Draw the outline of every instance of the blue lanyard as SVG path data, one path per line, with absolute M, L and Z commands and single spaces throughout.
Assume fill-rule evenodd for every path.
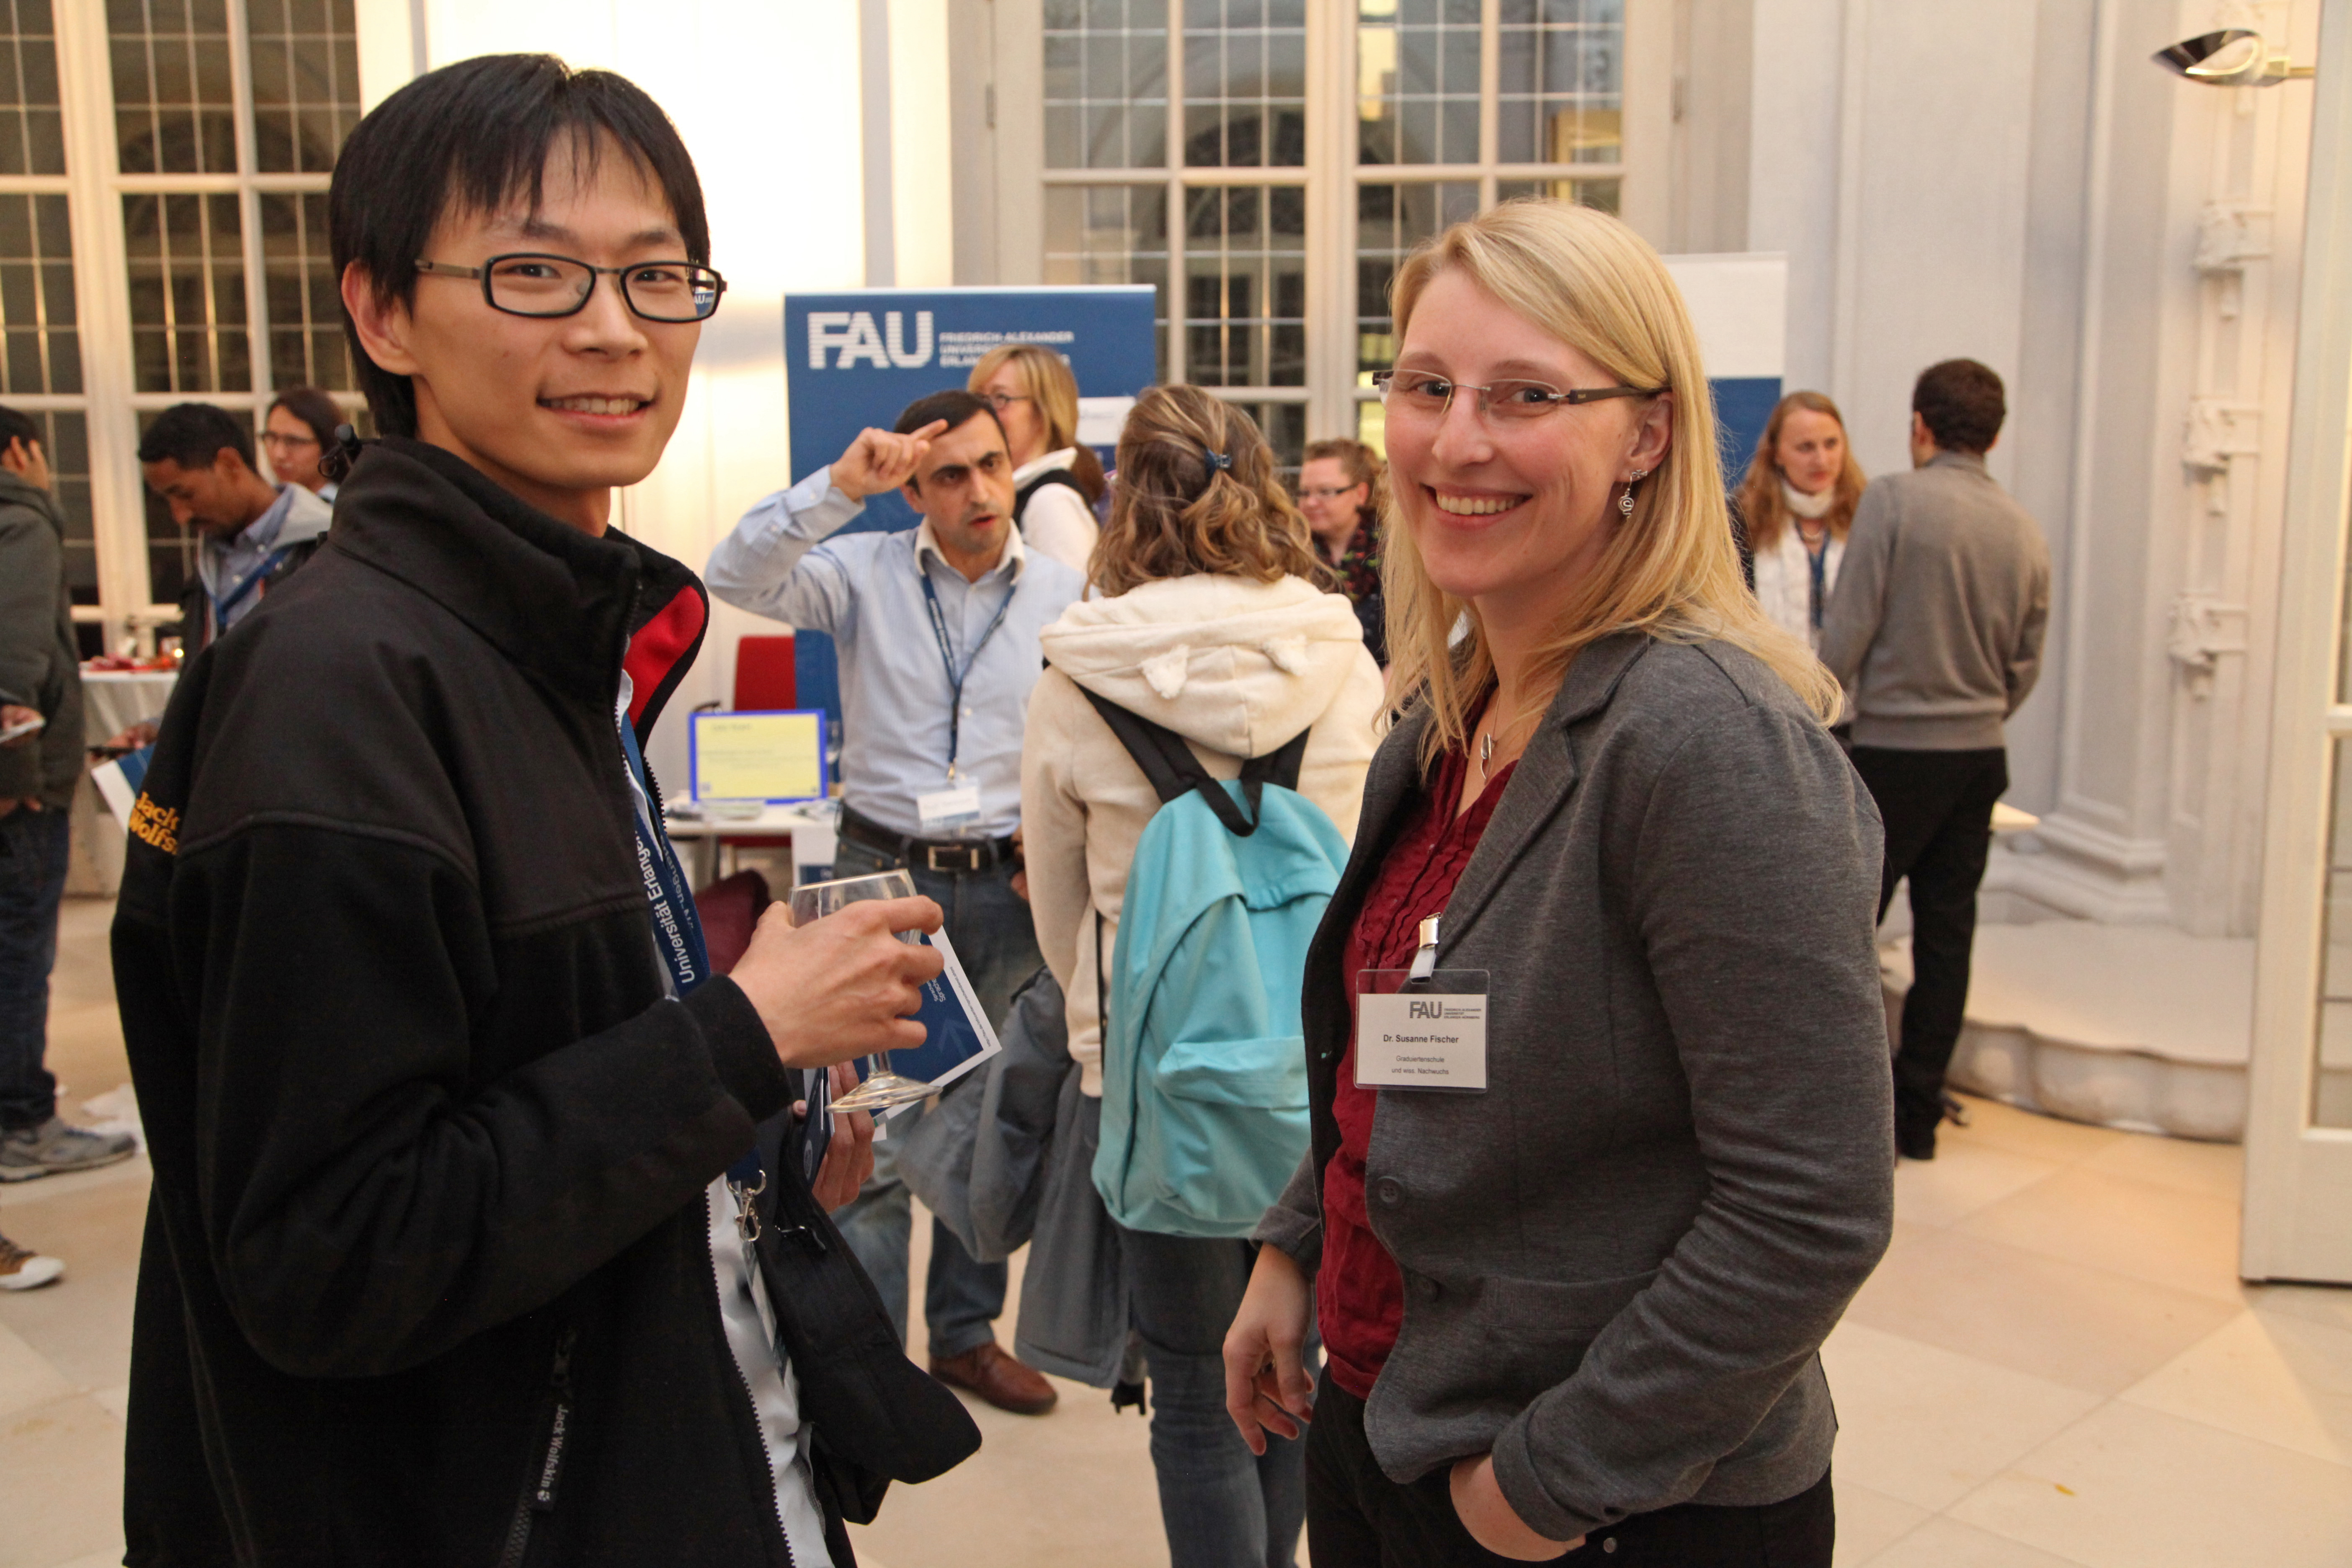
M 1810 595 L 1810 618 L 1812 628 L 1818 633 L 1824 626 L 1826 590 L 1826 559 L 1828 541 L 1825 537 L 1820 551 L 1808 551 L 1811 581 Z
M 233 587 L 225 598 L 208 594 L 212 603 L 215 636 L 226 631 L 230 612 L 258 587 L 264 579 L 288 558 L 293 547 L 288 545 L 268 554 L 256 569 Z
M 646 805 L 642 813 L 633 800 L 630 813 L 637 842 L 637 858 L 641 879 L 653 917 L 655 944 L 668 970 L 677 994 L 682 998 L 703 984 L 710 973 L 707 949 L 695 904 L 687 889 L 683 871 L 666 836 L 648 821 L 656 798 L 633 725 L 625 715 L 618 725 L 625 760 Z M 729 1180 L 740 1186 L 757 1183 L 761 1172 L 757 1143 L 730 1170 Z
M 960 729 L 962 708 L 961 696 L 965 681 L 991 637 L 1004 620 L 1018 585 L 1009 585 L 1003 599 L 967 659 L 961 672 L 955 668 L 942 608 L 927 569 L 921 578 L 930 622 L 950 688 L 950 728 L 948 777 L 951 782 L 956 778 L 960 749 Z
M 695 905 L 686 887 L 684 875 L 666 836 L 633 805 L 631 815 L 636 836 L 640 873 L 654 919 L 656 945 L 668 967 L 677 994 L 682 996 L 698 987 L 710 973 L 708 953 Z M 624 717 L 618 727 L 627 763 L 650 808 L 654 797 L 647 772 L 631 723 Z

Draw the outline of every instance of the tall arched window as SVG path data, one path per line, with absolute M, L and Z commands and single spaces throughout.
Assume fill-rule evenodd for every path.
M 8 345 L 0 398 L 44 423 L 70 530 L 68 571 L 87 647 L 170 621 L 194 558 L 190 542 L 142 490 L 135 457 L 140 430 L 160 410 L 182 400 L 214 402 L 256 421 L 280 387 L 318 384 L 358 407 L 324 228 L 326 190 L 335 154 L 361 112 L 353 0 L 107 0 L 104 5 L 0 0 L 0 84 L 16 89 L 0 110 L 0 334 Z
M 1041 167 L 1027 176 L 1043 184 L 1041 279 L 1049 283 L 1148 282 L 1159 291 L 1162 377 L 1209 386 L 1250 408 L 1290 464 L 1310 435 L 1380 431 L 1368 378 L 1390 354 L 1385 289 L 1401 257 L 1447 223 L 1517 195 L 1545 193 L 1616 210 L 1624 176 L 1622 123 L 1625 80 L 1622 0 L 1029 0 L 1036 30 L 1002 35 L 1040 58 Z

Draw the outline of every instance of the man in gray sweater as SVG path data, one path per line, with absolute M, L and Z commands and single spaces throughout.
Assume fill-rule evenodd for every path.
M 1848 691 L 1854 765 L 1873 794 L 1885 826 L 1881 918 L 1899 879 L 1909 877 L 1914 975 L 1894 1065 L 1897 1151 L 1913 1159 L 1933 1159 L 1937 1128 L 1945 1114 L 1944 1076 L 1964 1019 L 1979 887 L 1990 855 L 1991 808 L 2008 786 L 2003 724 L 2032 691 L 2038 671 L 2051 593 L 2049 555 L 2038 524 L 1988 474 L 1984 460 L 2006 417 L 2003 384 L 1992 370 L 1972 360 L 1951 360 L 1929 367 L 1914 386 L 1911 470 L 1874 479 L 1862 497 L 1822 631 L 1819 655 Z
M 64 563 L 65 520 L 49 494 L 50 475 L 39 427 L 21 411 L 0 407 L 0 734 L 17 732 L 0 744 L 0 1182 L 17 1182 L 129 1159 L 134 1143 L 125 1135 L 95 1133 L 66 1122 L 56 1112 L 56 1083 L 44 1066 L 48 990 L 68 855 L 68 812 L 84 767 L 81 685 Z M 0 1288 L 22 1289 L 24 1254 L 0 1238 Z

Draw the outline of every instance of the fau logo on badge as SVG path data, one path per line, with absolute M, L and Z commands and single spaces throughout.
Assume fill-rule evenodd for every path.
M 1409 1003 L 1408 1016 L 1414 1018 L 1441 1019 L 1444 1016 L 1443 1004 L 1434 1000 L 1413 1000 Z

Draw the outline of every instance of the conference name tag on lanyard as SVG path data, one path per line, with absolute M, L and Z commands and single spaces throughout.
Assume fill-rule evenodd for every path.
M 1489 973 L 1483 970 L 1437 970 L 1434 965 L 1439 918 L 1432 916 L 1421 922 L 1421 942 L 1412 969 L 1360 971 L 1354 1058 L 1355 1083 L 1365 1088 L 1484 1091 L 1487 1087 L 1486 1033 Z
M 960 670 L 952 656 L 946 620 L 934 585 L 926 571 L 921 580 L 928 613 L 948 682 L 950 734 L 946 788 L 918 795 L 919 831 L 928 837 L 951 832 L 977 824 L 982 812 L 979 786 L 962 782 L 959 768 L 964 686 L 982 652 L 1005 619 L 1016 590 L 1011 585 Z
M 944 789 L 919 795 L 917 801 L 920 833 L 931 836 L 971 826 L 980 819 L 982 809 L 981 793 L 977 785 L 951 785 Z

